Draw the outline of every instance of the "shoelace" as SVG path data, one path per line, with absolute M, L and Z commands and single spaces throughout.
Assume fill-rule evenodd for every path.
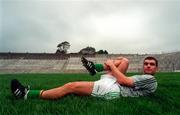
M 24 98 L 26 101 L 27 97 L 27 96 L 30 90 L 30 85 L 27 85 L 26 89 L 25 87 L 25 93 Z

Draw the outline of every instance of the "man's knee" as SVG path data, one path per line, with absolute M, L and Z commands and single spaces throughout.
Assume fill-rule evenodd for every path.
M 129 64 L 129 60 L 127 58 L 123 58 L 122 61 L 127 64 Z
M 119 57 L 115 60 L 118 62 L 122 62 L 121 63 L 123 62 L 129 64 L 129 60 L 127 58 L 123 57 Z
M 120 65 L 118 67 L 119 71 L 123 72 L 121 73 L 126 73 L 127 70 L 129 65 L 129 60 L 126 58 L 124 58 L 120 61 L 122 61 Z

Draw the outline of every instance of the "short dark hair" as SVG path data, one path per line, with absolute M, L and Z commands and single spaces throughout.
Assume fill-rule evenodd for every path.
M 158 61 L 155 57 L 149 56 L 145 58 L 144 61 L 147 60 L 154 60 L 157 67 L 158 67 Z

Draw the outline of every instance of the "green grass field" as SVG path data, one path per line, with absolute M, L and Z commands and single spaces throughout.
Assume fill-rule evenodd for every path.
M 93 81 L 99 79 L 99 75 L 92 77 L 87 74 L 0 74 L 0 115 L 59 115 L 142 115 L 180 115 L 180 73 L 157 73 L 156 77 L 158 81 L 158 89 L 153 95 L 146 97 L 130 98 L 132 97 L 122 97 L 118 99 L 110 100 L 106 100 L 89 96 L 90 97 L 79 97 L 74 95 L 70 95 L 58 100 L 54 101 L 44 100 L 38 99 L 20 100 L 16 100 L 12 95 L 10 89 L 10 83 L 11 79 L 15 78 L 21 81 L 25 85 L 30 85 L 32 89 L 47 89 L 59 86 L 72 81 Z

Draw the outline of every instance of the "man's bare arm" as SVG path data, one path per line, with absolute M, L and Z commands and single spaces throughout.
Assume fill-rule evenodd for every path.
M 125 86 L 134 87 L 134 80 L 132 78 L 128 77 L 118 70 L 118 69 L 114 64 L 112 60 L 107 60 L 106 65 L 108 65 L 110 67 L 112 75 L 115 77 L 116 77 L 118 83 Z

